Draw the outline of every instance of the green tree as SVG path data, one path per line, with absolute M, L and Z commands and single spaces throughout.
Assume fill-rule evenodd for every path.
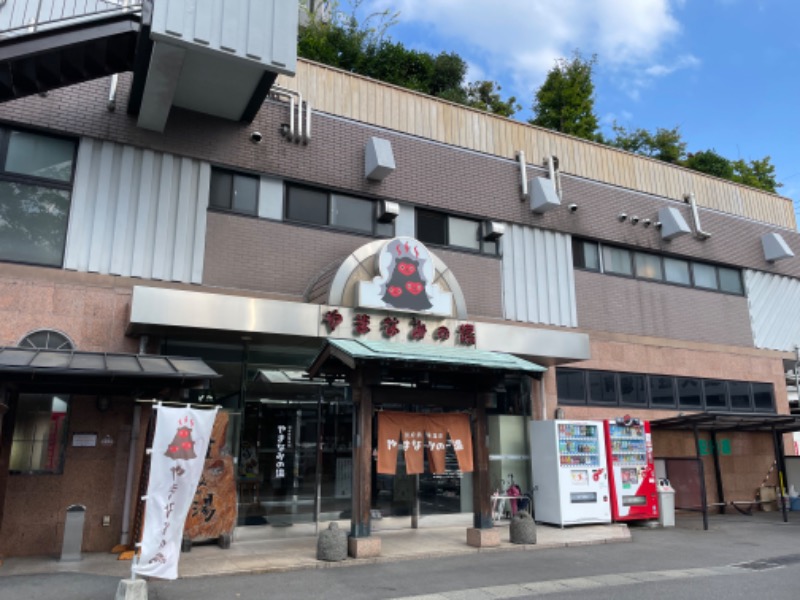
M 466 94 L 467 98 L 465 104 L 472 107 L 505 117 L 512 117 L 521 107 L 513 96 L 504 101 L 500 95 L 501 87 L 493 81 L 484 80 L 471 83 L 466 87 Z
M 637 154 L 651 157 L 668 163 L 677 164 L 684 158 L 687 144 L 683 141 L 678 125 L 671 129 L 659 128 L 653 133 L 647 130 L 640 128 L 629 130 L 615 122 L 612 127 L 616 138 L 608 143 L 612 146 Z
M 762 159 L 752 160 L 748 163 L 741 159 L 734 161 L 733 166 L 734 173 L 733 180 L 746 185 L 774 193 L 784 184 L 776 182 L 775 171 L 775 167 L 771 163 L 771 157 L 767 156 Z
M 703 173 L 724 179 L 732 180 L 734 173 L 733 165 L 730 160 L 720 155 L 713 149 L 688 154 L 684 166 Z
M 572 59 L 558 59 L 553 69 L 549 72 L 545 81 L 536 93 L 533 106 L 534 118 L 528 121 L 532 124 L 590 140 L 597 140 L 601 139 L 598 133 L 598 119 L 594 111 L 594 84 L 592 78 L 593 70 L 597 62 L 596 54 L 587 60 L 582 57 L 579 51 L 575 51 Z
M 386 11 L 370 14 L 361 23 L 355 16 L 362 0 L 351 0 L 352 13 L 343 13 L 336 2 L 329 2 L 323 15 L 309 13 L 306 25 L 300 29 L 298 40 L 298 56 L 451 101 L 509 117 L 519 109 L 515 98 L 501 99 L 499 87 L 493 81 L 477 82 L 467 85 L 464 81 L 468 65 L 458 54 L 445 52 L 435 55 L 406 48 L 402 43 L 392 41 L 385 33 L 396 21 L 398 14 Z

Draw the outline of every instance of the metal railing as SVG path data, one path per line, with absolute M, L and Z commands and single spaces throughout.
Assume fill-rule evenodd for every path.
M 116 13 L 137 13 L 142 9 L 143 0 L 0 0 L 0 39 L 34 33 L 44 30 L 109 16 Z

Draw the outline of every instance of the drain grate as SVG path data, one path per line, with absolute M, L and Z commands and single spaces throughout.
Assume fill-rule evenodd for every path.
M 776 557 L 731 565 L 732 567 L 750 570 L 758 571 L 778 568 L 793 564 L 800 563 L 800 554 L 793 554 Z

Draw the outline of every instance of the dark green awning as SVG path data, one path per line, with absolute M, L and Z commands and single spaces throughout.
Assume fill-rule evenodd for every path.
M 340 339 L 329 339 L 308 370 L 312 376 L 316 375 L 329 358 L 335 358 L 353 370 L 358 362 L 367 362 L 390 363 L 395 366 L 419 367 L 466 368 L 477 370 L 530 373 L 546 372 L 547 368 L 509 354 L 463 347 L 445 347 L 432 344 Z

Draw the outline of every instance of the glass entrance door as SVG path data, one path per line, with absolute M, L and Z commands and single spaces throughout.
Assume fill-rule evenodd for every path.
M 349 509 L 352 483 L 352 407 L 344 401 L 343 389 L 321 394 L 319 387 L 309 385 L 302 393 L 271 393 L 268 397 L 248 398 L 245 404 L 239 466 L 239 524 L 282 526 L 313 522 L 318 509 L 324 518 L 339 518 L 341 512 Z

